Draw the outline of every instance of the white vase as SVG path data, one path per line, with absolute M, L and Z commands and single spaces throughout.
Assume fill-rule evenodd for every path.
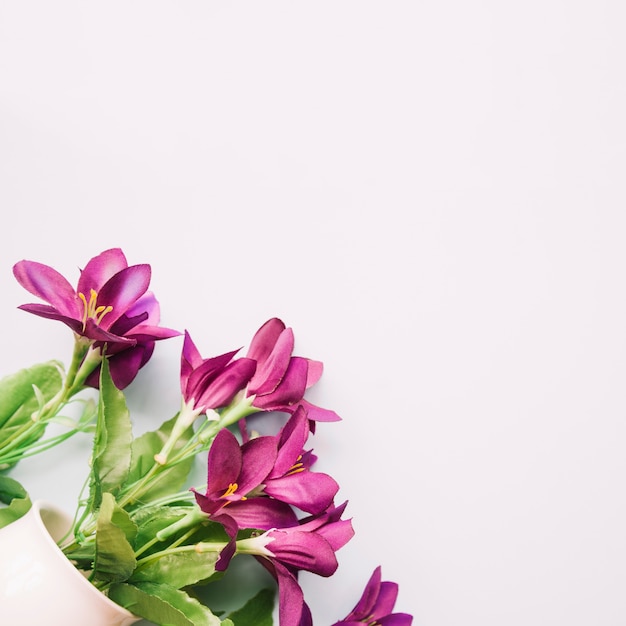
M 44 626 L 127 626 L 140 620 L 127 610 L 113 602 L 97 589 L 79 572 L 58 547 L 56 542 L 62 539 L 71 527 L 71 519 L 57 508 L 45 502 L 35 501 L 28 513 L 14 522 L 0 529 L 0 624 L 10 626 L 31 626 L 38 623 Z

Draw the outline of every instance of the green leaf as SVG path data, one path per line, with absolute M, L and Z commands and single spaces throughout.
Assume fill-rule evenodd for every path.
M 55 361 L 49 361 L 19 371 L 0 380 L 0 395 L 2 402 L 0 409 L 0 427 L 4 434 L 4 429 L 14 428 L 31 419 L 31 414 L 39 408 L 38 393 L 44 401 L 49 401 L 60 389 L 63 381 L 59 370 L 60 364 Z M 34 386 L 38 391 L 34 391 Z
M 132 442 L 131 465 L 126 484 L 132 484 L 144 476 L 154 465 L 154 456 L 161 451 L 162 447 L 169 437 L 176 419 L 176 416 L 164 422 L 158 430 L 146 432 Z M 176 492 L 183 488 L 193 464 L 193 456 L 181 462 L 160 471 L 157 478 L 152 481 L 152 487 L 142 494 L 142 502 L 145 503 Z M 193 430 L 190 426 L 180 437 L 173 450 L 173 454 L 187 443 L 193 434 Z
M 54 360 L 21 370 L 0 380 L 0 397 L 3 401 L 0 405 L 0 448 L 19 429 L 24 425 L 34 424 L 31 417 L 44 403 L 51 399 L 60 391 L 62 384 L 62 377 L 59 370 L 60 364 Z M 39 440 L 45 431 L 46 422 L 40 422 L 38 428 L 34 428 L 27 438 L 20 444 L 22 448 Z M 7 460 L 7 467 L 15 463 Z
M 131 577 L 130 581 L 146 581 L 158 583 L 166 583 L 178 589 L 206 580 L 215 573 L 215 565 L 220 555 L 216 552 L 198 553 L 194 551 L 167 554 L 161 557 L 151 559 L 144 565 L 140 565 Z
M 158 532 L 168 527 L 184 517 L 190 511 L 192 507 L 188 505 L 168 505 L 166 506 L 151 506 L 143 507 L 131 513 L 132 520 L 138 527 L 138 533 L 135 542 L 135 547 L 138 548 L 154 538 Z M 155 551 L 163 548 L 157 545 Z
M 90 487 L 90 509 L 97 509 L 100 505 L 102 494 L 106 491 L 116 496 L 126 481 L 130 467 L 131 458 L 132 427 L 129 413 L 123 393 L 115 387 L 110 375 L 107 358 L 102 360 L 96 434 L 94 438 Z
M 0 475 L 0 501 L 8 506 L 0 508 L 0 528 L 4 527 L 23 516 L 31 507 L 31 501 L 27 492 L 19 482 L 7 476 Z
M 236 626 L 273 626 L 273 615 L 275 599 L 275 590 L 271 589 L 264 589 L 260 591 L 241 608 L 229 615 L 229 617 Z
M 134 551 L 130 543 L 136 535 L 137 528 L 128 515 L 116 502 L 112 494 L 105 492 L 102 496 L 101 504 L 96 523 L 96 549 L 94 565 L 94 577 L 99 580 L 117 582 L 127 580 L 132 574 L 136 566 Z
M 135 584 L 121 583 L 112 585 L 109 591 L 110 598 L 136 615 L 152 622 L 160 626 L 231 626 L 228 620 L 223 622 L 206 607 L 183 591 L 167 585 L 143 582 Z

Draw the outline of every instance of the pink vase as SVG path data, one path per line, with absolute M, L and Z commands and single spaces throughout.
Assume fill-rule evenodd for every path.
M 71 519 L 57 508 L 45 502 L 36 501 L 28 513 L 9 525 L 0 529 L 0 624 L 10 626 L 31 626 L 38 623 L 44 626 L 127 626 L 140 620 L 135 616 L 109 599 L 89 582 L 64 555 L 57 545 L 71 527 Z

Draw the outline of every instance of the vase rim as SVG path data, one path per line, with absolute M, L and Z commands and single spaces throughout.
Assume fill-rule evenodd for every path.
M 46 542 L 49 542 L 54 548 L 53 552 L 59 559 L 64 561 L 72 572 L 69 576 L 74 576 L 77 581 L 80 579 L 79 585 L 86 585 L 91 591 L 87 592 L 98 598 L 102 602 L 112 610 L 116 610 L 129 618 L 133 618 L 138 619 L 127 609 L 116 603 L 93 585 L 79 570 L 63 552 L 56 540 L 52 536 L 49 529 L 42 516 L 42 512 L 46 512 L 55 516 L 63 522 L 66 532 L 69 533 L 72 527 L 72 518 L 64 511 L 54 504 L 42 499 L 33 500 L 31 508 L 26 515 L 30 513 L 35 523 L 43 532 Z

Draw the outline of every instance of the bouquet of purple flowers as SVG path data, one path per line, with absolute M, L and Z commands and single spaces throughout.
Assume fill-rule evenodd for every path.
M 91 259 L 81 271 L 76 288 L 52 267 L 23 259 L 12 268 L 18 283 L 44 303 L 23 304 L 22 310 L 67 324 L 74 335 L 73 355 L 67 371 L 59 362 L 42 363 L 0 380 L 0 528 L 23 515 L 32 505 L 26 488 L 15 479 L 21 461 L 81 431 L 93 433 L 93 446 L 85 492 L 78 502 L 72 534 L 60 545 L 65 555 L 102 593 L 137 616 L 161 625 L 254 626 L 271 623 L 277 589 L 279 626 L 307 626 L 314 622 L 297 577 L 302 570 L 329 577 L 338 569 L 337 553 L 354 535 L 351 519 L 345 517 L 347 502 L 336 502 L 339 485 L 329 474 L 314 471 L 316 456 L 308 446 L 319 424 L 337 421 L 340 416 L 305 399 L 306 391 L 322 377 L 322 362 L 294 355 L 294 332 L 276 317 L 267 321 L 253 335 L 243 356 L 239 349 L 205 359 L 188 333 L 161 327 L 159 303 L 149 289 L 151 270 L 147 264 L 129 266 L 121 249 L 109 249 Z M 152 355 L 157 341 L 178 336 L 183 338 L 180 373 L 181 409 L 154 429 L 135 438 L 124 391 Z M 200 591 L 221 577 L 236 556 L 254 557 L 270 574 L 276 585 L 253 594 L 242 606 L 226 615 L 214 613 Z M 393 612 L 399 587 L 395 583 L 382 581 L 380 566 L 373 573 L 353 611 L 333 626 L 409 626 L 412 616 Z M 189 486 L 190 471 L 197 455 L 206 455 L 207 476 L 205 484 Z M 253 429 L 254 421 L 271 412 L 281 417 L 276 432 L 261 435 Z M 79 418 L 71 420 L 61 414 L 69 402 L 84 402 Z M 49 423 L 60 422 L 65 429 L 59 435 L 47 436 Z M 97 402 L 81 399 L 81 392 L 89 388 L 97 390 Z

